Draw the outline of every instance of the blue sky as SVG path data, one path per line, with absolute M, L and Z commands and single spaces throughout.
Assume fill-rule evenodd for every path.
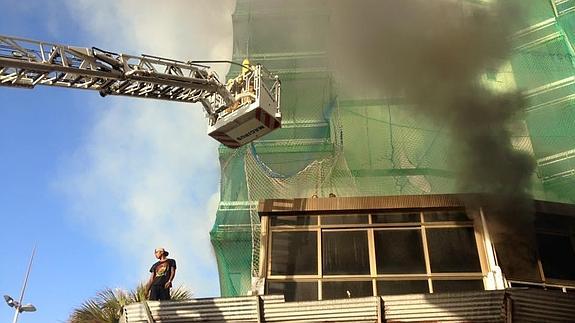
M 103 288 L 131 288 L 148 276 L 148 270 L 153 261 L 153 247 L 164 246 L 179 263 L 177 283 L 186 285 L 198 296 L 218 296 L 217 269 L 207 234 L 213 223 L 218 200 L 219 168 L 216 143 L 205 134 L 205 121 L 200 106 L 126 98 L 102 98 L 95 92 L 44 87 L 28 90 L 0 87 L 0 198 L 1 240 L 0 293 L 18 297 L 33 246 L 37 243 L 37 251 L 24 301 L 35 304 L 39 312 L 21 314 L 19 322 L 64 322 L 73 308 Z M 231 15 L 234 4 L 231 0 L 211 1 L 207 0 L 171 1 L 169 6 L 162 2 L 137 0 L 114 1 L 61 0 L 39 1 L 1 0 L 0 34 L 86 47 L 94 46 L 128 54 L 144 53 L 184 60 L 197 59 L 230 59 L 232 49 Z M 11 322 L 13 312 L 6 306 L 0 304 L 0 322 Z M 217 72 L 225 76 L 226 66 L 219 66 Z

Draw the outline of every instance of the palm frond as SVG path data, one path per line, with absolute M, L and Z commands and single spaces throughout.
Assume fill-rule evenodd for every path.
M 69 320 L 70 323 L 118 323 L 122 306 L 126 305 L 126 302 L 122 301 L 124 292 L 117 290 L 117 291 L 107 288 L 97 293 L 95 297 L 84 302 L 79 308 L 74 310 Z
M 118 289 L 113 290 L 109 288 L 99 291 L 96 296 L 86 301 L 78 308 L 73 310 L 68 322 L 71 323 L 118 323 L 121 315 L 122 308 L 126 305 L 137 302 L 143 301 L 147 299 L 145 284 L 141 283 L 134 289 L 129 291 L 125 291 Z M 192 298 L 193 293 L 182 286 L 171 289 L 171 298 L 175 301 L 188 300 Z
M 147 300 L 146 284 L 145 283 L 141 283 L 137 285 L 136 289 L 130 291 L 128 296 L 131 301 L 134 302 L 140 302 L 144 300 Z
M 182 285 L 179 286 L 175 288 L 172 288 L 170 292 L 171 300 L 175 301 L 188 300 L 192 299 L 194 293 L 187 289 Z

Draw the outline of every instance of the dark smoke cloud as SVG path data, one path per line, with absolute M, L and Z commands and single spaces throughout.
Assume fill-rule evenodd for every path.
M 512 49 L 510 41 L 514 28 L 519 22 L 519 11 L 513 0 L 506 0 L 480 5 L 454 0 L 335 0 L 330 3 L 332 10 L 331 20 L 333 24 L 330 53 L 339 75 L 356 84 L 379 91 L 380 95 L 405 98 L 415 113 L 422 114 L 449 130 L 453 139 L 451 150 L 452 166 L 458 173 L 457 181 L 460 193 L 487 193 L 489 197 L 480 203 L 491 212 L 490 228 L 499 245 L 508 245 L 507 251 L 520 245 L 524 253 L 515 258 L 524 259 L 508 266 L 507 273 L 534 261 L 534 249 L 531 244 L 518 236 L 533 237 L 530 181 L 535 164 L 530 155 L 513 149 L 509 126 L 521 117 L 524 110 L 524 101 L 518 92 L 493 92 L 480 80 L 486 71 L 497 70 L 510 56 Z

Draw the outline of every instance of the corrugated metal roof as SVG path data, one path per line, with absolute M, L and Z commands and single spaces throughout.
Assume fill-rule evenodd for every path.
M 511 310 L 513 322 L 575 322 L 575 295 L 564 293 L 557 291 L 551 291 L 527 289 L 510 289 L 507 291 L 512 302 L 512 309 Z
M 146 305 L 148 306 L 153 322 L 195 322 L 204 321 L 227 322 L 260 322 L 260 311 L 261 307 L 260 302 L 267 303 L 275 303 L 279 302 L 284 303 L 284 296 L 266 296 L 262 297 L 254 296 L 248 297 L 218 298 L 208 298 L 183 301 L 147 301 L 146 304 L 140 303 L 131 304 L 124 307 L 124 313 L 125 321 L 130 323 L 135 322 L 151 322 L 147 313 Z
M 446 322 L 450 321 L 497 322 L 502 322 L 505 318 L 505 291 L 483 291 L 481 292 L 445 293 L 441 294 L 424 294 L 392 296 L 383 296 L 385 307 L 385 317 L 388 322 L 413 322 L 436 321 Z
M 507 290 L 433 294 L 406 295 L 318 301 L 294 302 L 284 302 L 283 296 L 272 296 L 201 299 L 175 302 L 166 302 L 148 301 L 151 320 L 143 303 L 132 304 L 125 307 L 122 323 L 157 323 L 210 321 L 215 322 L 436 322 L 575 322 L 575 295 L 553 291 L 526 289 L 509 289 Z
M 265 322 L 381 322 L 382 318 L 381 305 L 381 299 L 378 297 L 368 297 L 364 298 L 359 298 L 319 301 L 293 302 L 270 304 L 268 303 L 264 304 L 264 318 Z

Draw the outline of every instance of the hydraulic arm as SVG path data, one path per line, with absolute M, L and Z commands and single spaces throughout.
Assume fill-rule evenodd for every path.
M 268 72 L 261 66 L 245 65 L 240 75 L 226 84 L 221 82 L 215 72 L 205 65 L 148 55 L 136 56 L 111 52 L 96 48 L 75 47 L 0 35 L 0 85 L 16 87 L 33 88 L 37 85 L 54 86 L 98 91 L 101 96 L 118 95 L 192 103 L 199 102 L 203 105 L 209 124 L 209 134 L 227 146 L 234 148 L 250 142 L 279 127 L 281 122 L 281 114 L 279 109 L 280 85 L 279 79 Z M 266 122 L 266 115 L 278 122 Z M 253 120 L 264 120 L 259 124 Z

